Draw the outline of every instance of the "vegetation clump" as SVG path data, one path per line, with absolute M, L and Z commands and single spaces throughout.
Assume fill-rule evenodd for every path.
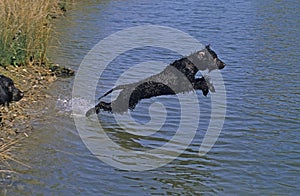
M 53 19 L 65 12 L 66 8 L 66 1 L 60 0 L 0 0 L 0 66 L 15 65 L 16 66 L 36 64 L 40 65 L 46 62 L 46 54 L 53 28 Z

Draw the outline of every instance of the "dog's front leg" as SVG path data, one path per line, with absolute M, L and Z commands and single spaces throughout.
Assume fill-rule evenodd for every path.
M 197 90 L 202 90 L 203 95 L 206 96 L 207 96 L 207 95 L 209 91 L 209 87 L 204 77 L 200 77 L 202 78 L 196 78 L 192 83 L 194 89 Z

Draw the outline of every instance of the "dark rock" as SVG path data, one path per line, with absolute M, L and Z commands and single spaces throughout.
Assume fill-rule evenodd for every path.
M 55 76 L 65 78 L 70 77 L 75 75 L 75 74 L 74 70 L 73 70 L 69 68 L 67 68 L 63 66 L 61 66 L 57 64 L 51 64 L 49 67 L 51 71 Z

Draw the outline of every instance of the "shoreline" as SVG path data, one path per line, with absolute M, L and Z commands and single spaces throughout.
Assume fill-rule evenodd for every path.
M 55 81 L 61 77 L 69 77 L 74 75 L 74 71 L 70 69 L 49 62 L 46 54 L 51 39 L 55 38 L 54 24 L 55 18 L 64 16 L 69 6 L 76 2 L 72 0 L 54 0 L 56 1 L 45 0 L 41 1 L 35 0 L 31 2 L 13 0 L 11 1 L 0 1 L 0 34 L 2 39 L 0 39 L 0 74 L 12 79 L 16 87 L 24 93 L 24 97 L 20 101 L 10 103 L 8 107 L 0 106 L 1 119 L 0 126 L 0 174 L 7 169 L 12 170 L 7 161 L 8 160 L 22 164 L 15 158 L 11 156 L 14 147 L 20 139 L 26 139 L 33 131 L 34 120 L 39 118 L 42 112 L 48 108 L 48 101 L 51 97 L 48 90 Z
M 32 120 L 39 117 L 39 111 L 44 110 L 47 106 L 46 100 L 51 97 L 47 91 L 53 82 L 55 82 L 58 78 L 63 77 L 70 77 L 74 75 L 74 71 L 70 69 L 57 65 L 51 64 L 48 66 L 41 66 L 37 65 L 14 67 L 16 66 L 8 66 L 5 68 L 0 66 L 0 73 L 6 76 L 11 78 L 14 82 L 16 87 L 24 92 L 24 97 L 20 101 L 16 102 L 12 102 L 8 108 L 0 106 L 0 111 L 2 114 L 2 121 L 0 127 L 0 147 L 6 143 L 16 139 L 29 136 L 33 128 L 31 124 Z

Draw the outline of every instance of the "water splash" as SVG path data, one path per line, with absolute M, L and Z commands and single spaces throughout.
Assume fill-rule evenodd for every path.
M 94 106 L 94 103 L 85 99 L 79 97 L 69 98 L 61 96 L 59 96 L 56 102 L 56 109 L 59 110 L 60 113 L 63 113 L 69 115 L 79 115 L 85 114 L 85 112 L 89 109 Z M 75 111 L 74 113 L 73 110 Z

